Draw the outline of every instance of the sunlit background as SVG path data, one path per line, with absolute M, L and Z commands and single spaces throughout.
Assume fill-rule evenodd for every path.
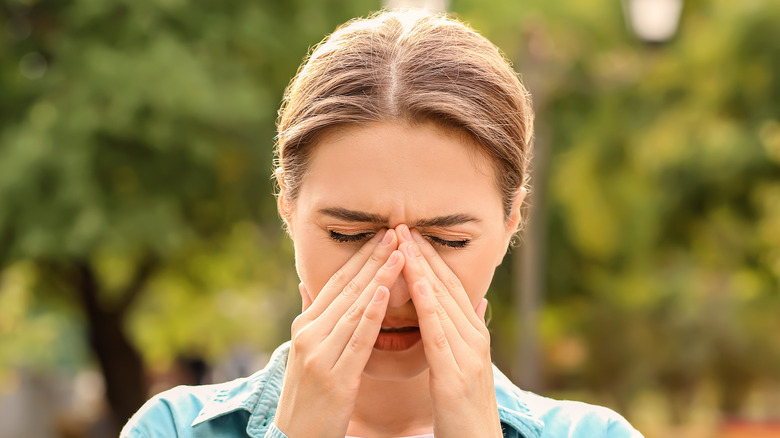
M 87 0 L 73 1 L 0 0 L 0 437 L 110 437 L 148 396 L 177 384 L 221 381 L 252 373 L 264 364 L 268 353 L 289 337 L 289 324 L 300 308 L 291 247 L 276 213 L 270 176 L 276 112 L 285 86 L 310 47 L 344 21 L 382 8 L 380 1 L 298 0 L 284 1 Z M 494 361 L 518 384 L 546 395 L 607 405 L 623 414 L 648 437 L 780 437 L 780 1 L 768 0 L 455 0 L 435 2 L 474 26 L 503 49 L 533 93 L 538 117 L 532 200 L 527 233 L 498 270 L 490 295 Z

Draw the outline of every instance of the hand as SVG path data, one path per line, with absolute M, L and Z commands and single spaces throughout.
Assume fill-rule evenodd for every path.
M 341 269 L 334 274 L 312 302 L 303 284 L 301 290 L 305 310 L 292 323 L 292 341 L 281 395 L 274 422 L 276 426 L 290 438 L 309 437 L 345 437 L 360 383 L 360 379 L 380 330 L 389 300 L 389 289 L 400 274 L 405 261 L 403 254 L 397 250 L 398 240 L 394 229 L 379 233 L 362 247 Z
M 433 403 L 434 436 L 443 438 L 461 436 L 502 437 L 501 428 L 496 400 L 490 351 L 490 337 L 484 319 L 487 302 L 483 297 L 475 310 L 460 281 L 441 258 L 438 253 L 416 230 L 412 231 L 404 224 L 397 228 L 401 241 L 400 247 L 406 258 L 403 273 L 417 312 L 424 350 L 430 371 L 430 391 Z

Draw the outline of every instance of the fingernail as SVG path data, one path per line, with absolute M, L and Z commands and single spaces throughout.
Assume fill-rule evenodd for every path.
M 379 286 L 376 291 L 373 301 L 375 302 L 379 302 L 383 301 L 388 292 L 387 288 L 384 286 Z
M 386 262 L 384 267 L 391 268 L 396 265 L 397 261 L 398 262 L 399 255 L 394 251 Z
M 425 240 L 424 239 L 420 233 L 416 230 L 415 229 L 412 233 L 412 236 L 413 240 L 419 244 L 423 244 Z
M 412 237 L 409 230 L 408 226 L 404 225 L 403 224 L 400 228 L 401 233 L 404 239 L 407 240 L 412 240 Z
M 483 322 L 487 322 L 486 321 L 485 317 L 488 304 L 488 303 L 487 299 L 483 298 L 482 299 L 476 308 L 476 312 Z
M 426 297 L 428 296 L 428 292 L 429 290 L 427 284 L 421 281 L 419 282 L 418 283 L 418 287 L 419 293 L 421 297 Z
M 413 259 L 416 258 L 416 254 L 415 252 L 412 244 L 408 244 L 406 248 L 406 251 L 409 256 Z
M 392 241 L 393 237 L 391 233 L 391 230 L 387 230 L 385 233 L 383 238 L 381 242 L 381 246 L 388 246 Z
M 382 240 L 385 235 L 386 237 L 386 230 L 384 235 L 383 233 L 382 235 L 382 231 L 381 231 L 377 233 L 369 240 L 375 243 L 376 242 L 380 241 L 381 238 Z

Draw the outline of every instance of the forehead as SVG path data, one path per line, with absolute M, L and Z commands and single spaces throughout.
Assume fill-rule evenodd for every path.
M 369 124 L 348 126 L 326 132 L 313 147 L 309 157 L 308 168 L 301 185 L 296 208 L 320 209 L 335 206 L 371 212 L 403 221 L 409 221 L 421 216 L 457 213 L 478 213 L 483 216 L 495 213 L 501 216 L 501 201 L 492 164 L 481 148 L 466 135 L 431 124 L 412 125 L 390 122 L 378 122 Z

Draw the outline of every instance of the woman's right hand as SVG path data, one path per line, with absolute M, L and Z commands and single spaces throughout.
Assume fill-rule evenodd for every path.
M 292 325 L 292 341 L 282 391 L 273 424 L 290 438 L 309 437 L 344 437 L 351 417 L 362 374 L 380 330 L 389 299 L 389 289 L 401 272 L 405 261 L 402 253 L 397 250 L 398 240 L 394 229 L 379 233 L 368 242 L 340 269 L 333 275 L 316 297 L 295 320 Z M 301 283 L 304 301 L 309 295 Z

